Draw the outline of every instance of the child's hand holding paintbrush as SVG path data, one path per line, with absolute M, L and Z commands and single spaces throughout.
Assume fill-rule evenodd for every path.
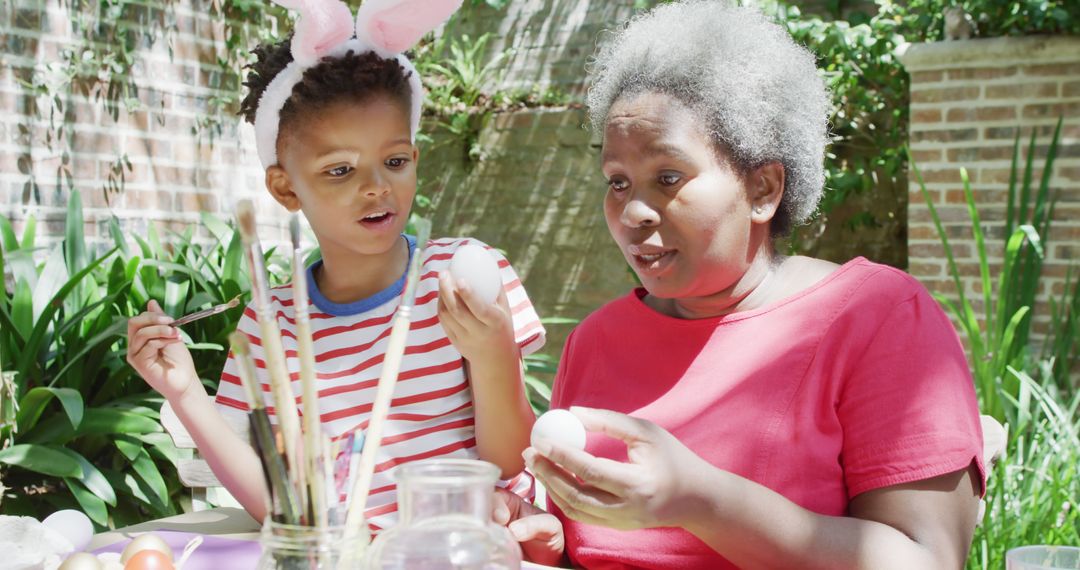
M 200 381 L 189 351 L 181 338 L 179 329 L 174 326 L 174 319 L 166 314 L 157 302 L 150 301 L 145 312 L 129 320 L 127 360 L 135 370 L 155 390 L 166 398 L 218 478 L 251 515 L 260 520 L 266 513 L 267 485 L 262 474 L 261 461 L 249 443 L 236 435 L 221 415 Z
M 179 327 L 205 318 L 211 316 L 216 315 L 238 306 L 240 302 L 240 295 L 238 295 L 227 302 L 207 309 L 194 312 L 179 318 L 169 324 L 174 327 Z
M 198 378 L 191 355 L 181 338 L 180 331 L 173 325 L 174 319 L 166 314 L 155 300 L 148 302 L 147 311 L 129 320 L 127 329 L 128 341 L 127 361 L 152 388 L 170 400 L 180 397 L 190 388 L 193 383 L 198 383 Z
M 156 300 L 148 302 L 147 311 L 129 320 L 128 325 L 129 345 L 127 359 L 134 369 L 147 381 L 149 385 L 168 399 L 181 395 L 198 379 L 190 353 L 184 345 L 181 335 L 177 327 L 220 313 L 239 305 L 241 297 L 237 296 L 228 302 L 175 319 L 166 315 Z

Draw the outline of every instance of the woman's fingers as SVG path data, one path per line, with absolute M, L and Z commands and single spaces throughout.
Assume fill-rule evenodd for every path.
M 622 495 L 627 487 L 634 479 L 635 466 L 605 458 L 596 457 L 585 451 L 561 445 L 555 445 L 545 440 L 539 440 L 534 448 L 536 452 L 575 476 L 589 485 L 616 495 Z
M 601 514 L 594 514 L 593 512 L 580 508 L 571 501 L 548 488 L 548 497 L 560 510 L 566 516 L 579 522 L 600 526 L 604 526 L 616 528 L 615 521 L 619 520 L 616 513 L 611 513 L 606 517 Z
M 570 408 L 571 412 L 581 420 L 587 431 L 599 432 L 623 441 L 628 444 L 643 441 L 651 441 L 653 424 L 647 421 L 632 417 L 625 414 L 607 410 L 575 406 Z
M 574 509 L 598 515 L 624 503 L 620 496 L 577 479 L 574 474 L 565 470 L 551 460 L 542 456 L 533 449 L 529 448 L 525 452 L 526 463 L 532 473 L 542 481 L 550 496 L 557 496 Z

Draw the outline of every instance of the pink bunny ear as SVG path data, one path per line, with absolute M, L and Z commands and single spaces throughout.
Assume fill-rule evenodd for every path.
M 278 4 L 286 8 L 299 11 L 300 15 L 291 45 L 292 58 L 303 66 L 313 65 L 330 50 L 350 38 L 353 34 L 351 9 L 341 0 L 273 0 Z
M 361 6 L 357 14 L 356 29 L 357 38 L 371 46 L 384 57 L 403 52 L 417 43 L 423 35 L 433 30 L 447 20 L 462 5 L 462 0 L 366 0 Z

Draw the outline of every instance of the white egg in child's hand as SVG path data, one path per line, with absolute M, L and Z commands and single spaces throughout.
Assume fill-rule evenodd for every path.
M 563 409 L 553 409 L 543 414 L 536 420 L 532 429 L 530 441 L 532 446 L 536 446 L 538 440 L 543 439 L 568 447 L 584 450 L 586 442 L 586 431 L 581 421 L 570 411 Z
M 464 280 L 480 300 L 488 304 L 494 303 L 502 286 L 502 280 L 498 264 L 494 257 L 482 246 L 471 244 L 467 244 L 458 248 L 454 254 L 448 270 L 455 281 Z
M 41 523 L 66 538 L 74 547 L 74 552 L 81 552 L 89 545 L 94 533 L 93 525 L 88 517 L 80 511 L 68 509 L 55 512 L 44 519 Z

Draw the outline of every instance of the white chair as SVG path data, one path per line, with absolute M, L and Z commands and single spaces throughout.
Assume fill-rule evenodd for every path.
M 242 508 L 236 499 L 225 489 L 204 460 L 199 458 L 195 443 L 173 410 L 167 400 L 162 406 L 160 413 L 162 426 L 170 436 L 178 449 L 192 451 L 192 458 L 178 460 L 179 479 L 184 486 L 192 489 L 192 511 L 200 511 L 215 507 L 235 507 Z M 230 415 L 224 415 L 227 423 L 241 438 L 250 441 L 249 426 L 248 422 Z

